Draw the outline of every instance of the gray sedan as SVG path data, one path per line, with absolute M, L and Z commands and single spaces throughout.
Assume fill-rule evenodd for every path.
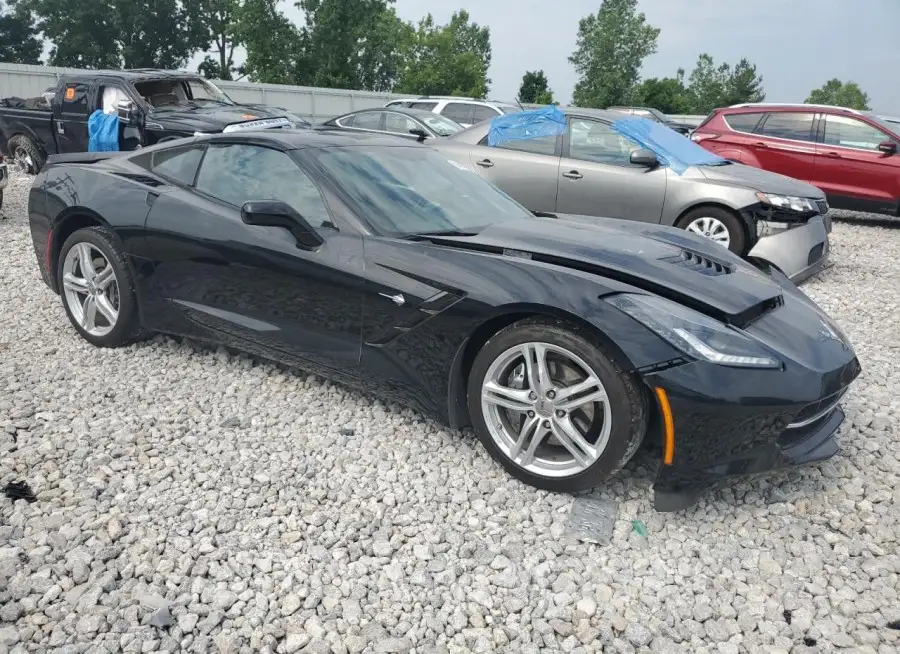
M 634 220 L 678 227 L 710 238 L 743 257 L 765 259 L 798 283 L 820 269 L 828 256 L 831 226 L 825 194 L 816 187 L 788 177 L 731 162 L 690 166 L 680 174 L 660 162 L 655 154 L 611 128 L 612 123 L 622 118 L 621 113 L 596 110 L 565 109 L 567 124 L 565 134 L 504 142 L 497 146 L 488 146 L 489 120 L 446 138 L 430 140 L 428 144 L 491 182 L 532 211 Z

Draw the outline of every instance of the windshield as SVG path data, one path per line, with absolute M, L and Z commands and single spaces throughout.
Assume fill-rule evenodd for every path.
M 418 118 L 437 134 L 441 136 L 448 136 L 462 130 L 462 126 L 438 114 L 429 113 L 426 115 L 417 115 Z
M 201 78 L 174 78 L 173 79 L 151 80 L 134 83 L 135 89 L 153 110 L 168 110 L 183 109 L 187 107 L 198 107 L 212 104 L 233 105 L 233 101 L 223 92 L 211 82 Z
M 533 215 L 501 191 L 483 180 L 475 173 L 431 149 L 420 147 L 340 147 L 311 151 L 324 171 L 357 207 L 361 215 L 378 234 L 400 237 L 422 232 L 451 231 L 476 232 L 489 225 L 516 219 L 529 218 Z

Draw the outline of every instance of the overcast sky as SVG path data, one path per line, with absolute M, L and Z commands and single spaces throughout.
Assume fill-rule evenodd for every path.
M 639 0 L 649 23 L 661 29 L 657 53 L 645 62 L 644 77 L 673 75 L 679 66 L 689 73 L 701 52 L 711 53 L 717 63 L 725 61 L 733 64 L 743 56 L 751 60 L 763 76 L 768 101 L 802 102 L 811 90 L 832 78 L 857 81 L 869 95 L 874 109 L 900 116 L 900 38 L 896 27 L 900 21 L 900 0 L 756 0 L 740 2 L 733 0 Z M 396 0 L 396 9 L 402 18 L 415 21 L 430 11 L 440 25 L 447 22 L 455 9 L 465 8 L 476 22 L 490 27 L 492 48 L 491 97 L 508 100 L 515 96 L 524 71 L 543 69 L 558 100 L 569 102 L 577 76 L 567 58 L 574 49 L 578 19 L 599 9 L 600 0 Z M 302 14 L 289 2 L 282 2 L 285 13 L 301 24 Z

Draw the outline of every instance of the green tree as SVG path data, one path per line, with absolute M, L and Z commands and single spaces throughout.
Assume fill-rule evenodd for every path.
M 297 71 L 303 60 L 303 37 L 294 25 L 277 7 L 278 0 L 245 0 L 241 7 L 236 23 L 238 27 L 235 38 L 244 44 L 247 53 L 244 64 L 244 71 L 251 81 L 278 84 L 289 84 L 297 82 Z
M 43 44 L 39 38 L 31 13 L 27 8 L 20 6 L 3 6 L 8 3 L 0 3 L 0 61 L 13 63 L 30 64 L 39 64 L 43 48 Z
M 23 0 L 20 6 L 34 14 L 37 28 L 52 44 L 47 64 L 54 66 L 89 68 L 116 68 L 121 63 L 116 22 L 110 20 L 110 6 L 108 0 L 29 0 Z
M 409 43 L 403 55 L 404 63 L 395 92 L 410 94 L 455 95 L 480 98 L 485 96 L 489 90 L 490 80 L 487 75 L 491 60 L 490 30 L 471 21 L 468 12 L 461 10 L 452 15 L 450 22 L 443 26 L 436 26 L 430 13 L 422 19 L 414 33 L 410 35 Z
M 869 110 L 869 96 L 861 89 L 857 83 L 850 81 L 845 83 L 838 79 L 832 79 L 821 87 L 812 91 L 805 102 L 811 104 L 819 104 L 843 107 L 861 110 Z
M 637 0 L 604 0 L 596 15 L 589 15 L 579 21 L 576 49 L 569 58 L 580 78 L 573 91 L 573 104 L 584 107 L 603 107 L 619 104 L 628 104 L 633 98 L 644 60 L 656 51 L 659 29 L 648 25 L 644 14 L 637 11 Z
M 201 43 L 202 51 L 214 53 L 205 57 L 198 69 L 205 77 L 224 80 L 232 80 L 238 69 L 234 64 L 234 49 L 241 44 L 238 21 L 242 8 L 240 0 L 194 0 L 185 4 L 192 17 L 191 22 L 194 28 L 194 41 Z
M 734 67 L 726 86 L 725 96 L 722 104 L 726 106 L 734 104 L 764 102 L 766 95 L 763 88 L 763 77 L 757 74 L 756 66 L 749 62 L 746 58 L 742 58 Z
M 537 71 L 527 71 L 523 76 L 518 95 L 518 101 L 523 104 L 527 103 L 536 104 L 550 104 L 554 103 L 552 91 L 549 88 L 548 81 L 542 69 Z
M 699 57 L 696 65 L 689 78 L 688 95 L 691 105 L 691 111 L 695 113 L 706 114 L 719 107 L 741 103 L 760 102 L 765 99 L 762 77 L 757 74 L 756 66 L 743 58 L 732 68 L 727 62 L 717 66 L 710 55 L 703 53 Z
M 397 17 L 393 6 L 394 0 L 299 0 L 296 5 L 305 12 L 306 24 L 302 31 L 305 62 L 301 62 L 297 69 L 298 83 L 314 86 L 382 91 L 391 90 L 399 73 L 405 36 L 411 30 Z
M 691 109 L 691 102 L 684 83 L 685 73 L 684 69 L 678 69 L 676 77 L 656 78 L 650 78 L 643 81 L 638 87 L 635 94 L 635 105 L 651 107 L 668 114 L 681 114 L 688 113 Z

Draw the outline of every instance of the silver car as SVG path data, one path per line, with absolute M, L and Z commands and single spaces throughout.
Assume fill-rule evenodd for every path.
M 533 211 L 633 220 L 679 227 L 710 238 L 743 257 L 762 259 L 778 267 L 796 283 L 804 280 L 824 266 L 829 250 L 828 236 L 831 226 L 825 194 L 814 186 L 781 175 L 731 162 L 691 166 L 679 174 L 659 161 L 658 156 L 611 128 L 611 123 L 623 117 L 617 112 L 567 108 L 565 134 L 509 141 L 494 147 L 488 145 L 489 120 L 444 139 L 431 140 L 428 144 L 473 171 Z

